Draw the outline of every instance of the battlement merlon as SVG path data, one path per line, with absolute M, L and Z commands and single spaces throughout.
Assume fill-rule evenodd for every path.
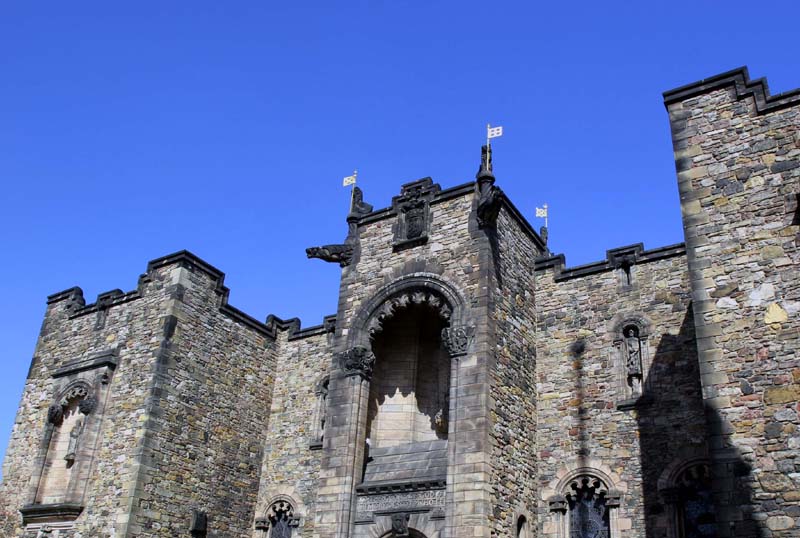
M 788 107 L 800 105 L 800 88 L 774 95 L 770 95 L 766 78 L 751 80 L 746 65 L 738 68 L 667 91 L 663 93 L 664 103 L 668 110 L 677 103 L 724 88 L 734 88 L 736 101 L 750 97 L 754 99 L 757 113 L 762 114 Z
M 559 282 L 615 270 L 627 266 L 648 263 L 678 256 L 686 256 L 685 244 L 681 243 L 645 250 L 642 242 L 630 245 L 606 250 L 606 259 L 577 266 L 566 267 L 566 258 L 563 253 L 539 258 L 535 261 L 535 272 L 543 272 L 552 268 L 554 274 L 554 281 Z
M 278 331 L 289 331 L 292 339 L 300 338 L 328 331 L 335 323 L 335 316 L 325 316 L 323 324 L 302 329 L 300 320 L 295 318 L 285 321 L 273 315 L 269 315 L 264 323 L 228 303 L 229 289 L 224 285 L 225 273 L 186 249 L 149 261 L 145 272 L 139 277 L 136 289 L 127 292 L 117 289 L 98 294 L 94 302 L 87 304 L 82 289 L 76 286 L 48 296 L 48 316 L 56 309 L 60 309 L 69 320 L 106 310 L 144 297 L 148 286 L 164 268 L 173 266 L 186 268 L 191 271 L 201 271 L 209 278 L 218 297 L 219 310 L 228 317 L 274 340 Z M 178 294 L 182 293 L 179 285 L 172 291 Z

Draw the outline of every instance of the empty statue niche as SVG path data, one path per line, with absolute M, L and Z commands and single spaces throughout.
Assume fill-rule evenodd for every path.
M 435 310 L 425 305 L 412 304 L 401 310 L 391 319 L 387 321 L 384 329 L 376 338 L 373 344 L 373 351 L 376 357 L 375 369 L 371 385 L 368 434 L 373 449 L 409 443 L 447 439 L 447 425 L 450 359 L 446 351 L 442 348 L 440 338 L 441 331 L 446 325 Z
M 371 386 L 367 422 L 367 434 L 369 445 L 364 478 L 365 482 L 392 480 L 405 481 L 443 479 L 446 474 L 446 463 L 450 370 L 450 357 L 441 345 L 440 333 L 448 324 L 430 305 L 412 303 L 401 309 L 384 322 L 383 330 L 375 337 L 372 348 L 376 358 Z

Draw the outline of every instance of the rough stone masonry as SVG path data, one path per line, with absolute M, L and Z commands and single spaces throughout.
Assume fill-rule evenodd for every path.
M 169 537 L 462 538 L 590 538 L 800 537 L 800 251 L 800 89 L 771 97 L 764 79 L 752 81 L 743 67 L 666 93 L 686 242 L 648 250 L 638 244 L 608 250 L 605 260 L 573 268 L 547 248 L 545 230 L 535 231 L 495 183 L 490 148 L 484 148 L 475 181 L 445 189 L 428 177 L 403 185 L 388 207 L 376 210 L 356 191 L 342 244 L 307 248 L 308 256 L 341 265 L 338 310 L 319 325 L 303 329 L 298 319 L 257 321 L 229 304 L 223 273 L 185 250 L 150 262 L 134 291 L 111 290 L 88 305 L 79 287 L 51 295 L 5 459 L 0 494 L 0 535 L 8 537 L 87 538 Z

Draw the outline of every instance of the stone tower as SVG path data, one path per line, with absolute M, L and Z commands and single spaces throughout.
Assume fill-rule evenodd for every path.
M 800 173 L 800 91 L 770 97 L 764 81 L 751 81 L 743 68 L 666 93 L 687 242 L 648 250 L 639 244 L 608 250 L 604 261 L 568 268 L 495 184 L 490 149 L 484 147 L 475 181 L 444 189 L 429 177 L 403 185 L 388 207 L 376 210 L 356 190 L 343 243 L 307 248 L 307 256 L 341 265 L 338 311 L 313 328 L 271 316 L 262 323 L 228 304 L 223 273 L 190 253 L 181 252 L 151 261 L 134 291 L 112 290 L 88 305 L 78 287 L 50 296 L 3 470 L 0 535 L 12 537 L 84 538 L 88 537 L 409 538 L 515 537 L 593 538 L 790 537 L 800 533 L 800 395 L 798 250 Z

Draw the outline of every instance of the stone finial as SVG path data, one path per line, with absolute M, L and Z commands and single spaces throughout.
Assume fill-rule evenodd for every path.
M 479 197 L 477 209 L 477 220 L 480 227 L 484 227 L 493 226 L 499 213 L 501 190 L 494 186 L 495 180 L 492 170 L 492 164 L 491 147 L 482 146 L 482 154 L 480 167 L 476 177 Z
M 369 213 L 373 211 L 373 206 L 363 201 L 363 193 L 361 189 L 357 186 L 353 188 L 353 193 L 351 213 L 358 215 L 364 215 Z

